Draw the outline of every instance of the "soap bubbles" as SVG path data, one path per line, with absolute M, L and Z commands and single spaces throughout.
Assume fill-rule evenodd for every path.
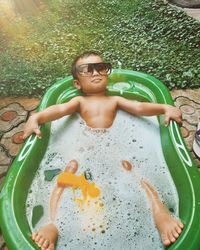
M 58 212 L 56 224 L 60 232 L 60 236 L 57 245 L 57 249 L 61 250 L 70 249 L 92 249 L 132 249 L 136 250 L 147 249 L 164 249 L 152 218 L 150 205 L 145 192 L 140 185 L 140 179 L 143 178 L 152 184 L 159 193 L 161 198 L 176 216 L 178 215 L 178 197 L 163 155 L 160 140 L 160 135 L 158 122 L 156 117 L 140 118 L 134 117 L 119 110 L 112 127 L 108 129 L 94 129 L 88 128 L 78 115 L 63 118 L 53 122 L 52 123 L 51 135 L 48 148 L 31 187 L 32 192 L 28 194 L 27 205 L 27 216 L 31 228 L 31 211 L 35 205 L 42 204 L 44 208 L 45 214 L 36 226 L 37 229 L 48 222 L 49 204 L 50 195 L 55 184 L 55 179 L 51 182 L 44 182 L 44 171 L 53 168 L 59 168 L 63 170 L 68 162 L 73 159 L 77 160 L 79 164 L 77 175 L 84 174 L 88 180 L 95 183 L 101 189 L 101 196 L 97 199 L 91 199 L 81 207 L 74 201 L 72 189 L 66 188 L 63 194 Z M 134 167 L 129 171 L 123 168 L 122 163 L 123 160 L 129 161 Z

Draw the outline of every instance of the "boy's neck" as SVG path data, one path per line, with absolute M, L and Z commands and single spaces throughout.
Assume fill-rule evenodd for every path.
M 86 96 L 106 96 L 105 91 L 97 93 L 83 94 Z

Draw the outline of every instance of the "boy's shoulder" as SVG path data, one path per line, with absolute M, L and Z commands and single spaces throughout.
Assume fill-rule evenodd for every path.
M 84 96 L 80 96 L 82 95 L 73 97 L 73 100 L 79 101 L 84 99 Z

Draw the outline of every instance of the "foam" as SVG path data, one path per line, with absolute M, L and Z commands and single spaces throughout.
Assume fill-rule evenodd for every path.
M 46 213 L 34 230 L 48 223 L 49 219 L 48 210 L 49 200 L 55 181 L 49 182 L 44 182 L 44 170 L 58 168 L 64 169 L 67 163 L 72 159 L 76 159 L 79 164 L 77 176 L 89 169 L 93 176 L 93 180 L 101 190 L 101 196 L 99 200 L 91 200 L 90 206 L 86 205 L 81 209 L 73 199 L 72 190 L 68 188 L 63 194 L 57 218 L 56 224 L 60 232 L 60 237 L 57 244 L 57 249 L 61 250 L 68 249 L 89 249 L 133 249 L 137 250 L 148 249 L 164 249 L 153 221 L 149 203 L 145 192 L 140 185 L 140 177 L 144 178 L 152 184 L 159 193 L 162 200 L 166 203 L 168 207 L 174 209 L 174 215 L 178 217 L 178 196 L 163 156 L 160 140 L 159 126 L 156 117 L 140 118 L 134 117 L 119 110 L 112 127 L 105 130 L 88 128 L 77 114 L 52 122 L 51 136 L 47 151 L 40 165 L 39 169 L 31 187 L 32 192 L 28 195 L 27 204 L 27 215 L 31 230 L 31 213 L 34 206 L 42 204 Z M 125 170 L 122 166 L 121 160 L 128 160 L 135 166 L 131 172 Z

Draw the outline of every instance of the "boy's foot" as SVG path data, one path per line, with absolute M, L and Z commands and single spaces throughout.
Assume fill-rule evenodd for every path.
M 181 233 L 184 226 L 179 220 L 173 217 L 172 216 L 169 211 L 164 205 L 161 201 L 158 194 L 151 185 L 147 182 L 143 180 L 141 182 L 142 186 L 145 190 L 151 203 L 151 207 L 153 215 L 154 220 L 157 228 L 160 234 L 161 239 L 164 245 L 168 246 L 174 243 Z
M 35 243 L 43 250 L 54 250 L 55 248 L 55 244 L 57 240 L 58 236 L 58 231 L 55 225 L 53 224 L 49 224 L 41 228 L 36 232 L 33 232 L 32 234 L 32 238 Z

